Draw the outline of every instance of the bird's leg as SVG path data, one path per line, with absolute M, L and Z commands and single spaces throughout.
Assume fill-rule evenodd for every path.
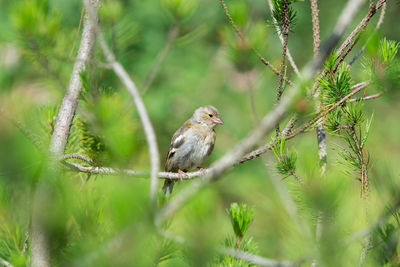
M 185 172 L 179 169 L 178 170 L 178 175 L 181 182 L 182 182 L 183 178 L 183 177 L 185 174 Z

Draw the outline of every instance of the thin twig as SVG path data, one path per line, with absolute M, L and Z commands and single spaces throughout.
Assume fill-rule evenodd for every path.
M 385 16 L 386 10 L 386 1 L 382 6 L 380 15 L 376 26 L 374 32 L 374 34 L 379 30 L 383 22 Z M 366 45 L 371 41 L 372 37 L 373 36 L 369 36 L 366 42 L 357 54 L 353 57 L 349 63 L 349 65 L 352 65 L 361 55 L 365 50 L 366 49 Z
M 301 75 L 297 66 L 290 52 L 289 48 L 287 48 L 287 57 L 289 62 L 295 73 L 300 79 L 301 76 L 299 75 Z M 272 17 L 275 28 L 282 45 L 284 45 L 284 39 L 277 23 L 274 17 Z M 273 10 L 273 6 L 271 0 L 268 0 L 268 4 L 271 14 Z
M 96 164 L 94 160 L 86 156 L 76 153 L 72 153 L 70 154 L 66 154 L 61 157 L 61 160 L 72 159 L 79 159 L 84 161 L 92 165 L 94 165 Z
M 235 23 L 232 18 L 226 5 L 224 0 L 220 0 L 221 5 L 226 16 L 229 22 L 238 36 L 244 43 L 248 44 L 248 40 Z M 255 48 L 250 45 L 249 45 L 251 49 L 261 61 L 264 64 L 268 67 L 278 76 L 279 76 L 279 72 L 268 60 L 261 56 L 260 52 Z M 286 77 L 285 78 L 285 82 L 289 84 L 291 86 L 293 86 L 293 82 L 291 81 Z
M 321 53 L 326 53 L 328 48 L 334 49 L 332 45 L 334 41 L 338 42 L 348 25 L 351 21 L 351 19 L 355 17 L 357 10 L 360 10 L 360 5 L 362 4 L 362 0 L 352 0 L 347 3 L 341 14 L 333 32 L 326 43 L 321 49 Z M 361 21 L 353 30 L 341 45 L 339 49 L 336 52 L 339 60 L 344 60 L 343 54 L 345 49 L 349 46 L 351 42 L 360 31 L 363 31 L 372 17 L 376 12 L 379 9 L 385 4 L 386 0 L 379 0 L 375 6 L 372 6 L 364 17 Z M 314 84 L 312 91 L 312 95 L 314 95 L 319 85 Z M 347 51 L 346 56 L 354 46 L 354 43 Z M 326 75 L 327 71 L 326 68 L 321 75 L 322 76 Z M 350 8 L 358 9 L 356 10 L 350 10 Z M 342 17 L 346 19 L 340 21 Z M 334 66 L 337 68 L 338 65 Z
M 81 13 L 80 19 L 79 23 L 78 28 L 75 34 L 73 44 L 70 51 L 69 56 L 70 57 L 71 57 L 75 47 L 78 37 L 80 30 L 84 15 L 84 8 L 82 8 Z
M 171 50 L 179 33 L 179 28 L 178 24 L 174 24 L 169 28 L 167 39 L 163 47 L 157 56 L 151 68 L 147 74 L 141 87 L 141 95 L 145 94 L 148 89 L 153 82 L 157 74 L 161 68 L 167 58 L 167 57 Z
M 297 128 L 290 133 L 287 138 L 291 138 L 304 131 L 314 124 L 321 118 L 325 116 L 330 112 L 342 104 L 351 97 L 357 93 L 362 89 L 367 87 L 369 84 L 369 82 L 363 82 L 352 86 L 353 91 L 347 95 L 339 101 L 336 103 L 323 110 L 316 116 L 312 119 Z
M 363 101 L 370 100 L 378 98 L 384 94 L 385 93 L 382 92 L 372 95 L 367 96 L 359 98 L 354 98 L 349 100 L 349 102 L 354 102 L 362 100 Z
M 157 175 L 159 168 L 159 155 L 155 133 L 147 111 L 138 90 L 136 86 L 124 68 L 116 59 L 106 42 L 97 21 L 92 20 L 95 24 L 95 28 L 99 43 L 108 62 L 112 67 L 116 75 L 117 75 L 128 91 L 132 96 L 140 117 L 144 130 L 149 150 L 151 166 L 150 196 L 150 203 L 154 211 L 157 206 L 157 200 L 158 182 Z M 83 0 L 86 7 L 94 19 L 96 16 L 96 12 L 89 4 L 89 0 Z
M 379 10 L 386 1 L 387 0 L 378 0 L 378 1 L 375 6 L 370 6 L 370 7 L 367 13 L 361 21 L 354 29 L 341 45 L 337 51 L 337 54 L 340 55 L 343 53 L 345 48 L 348 47 L 357 34 L 363 31 L 374 14 L 375 14 L 377 10 Z M 361 3 L 363 2 L 362 0 Z

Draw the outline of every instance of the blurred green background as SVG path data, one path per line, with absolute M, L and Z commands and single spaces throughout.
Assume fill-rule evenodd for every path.
M 152 225 L 148 207 L 149 179 L 122 175 L 112 176 L 93 175 L 86 184 L 87 175 L 66 170 L 49 181 L 56 189 L 50 217 L 52 263 L 56 266 L 189 266 L 225 265 L 212 249 L 234 234 L 226 210 L 233 201 L 253 206 L 255 215 L 246 235 L 251 239 L 251 251 L 270 258 L 296 260 L 316 254 L 323 266 L 354 266 L 358 261 L 362 246 L 362 238 L 345 246 L 342 241 L 352 233 L 372 223 L 400 193 L 400 154 L 399 91 L 397 86 L 389 86 L 383 97 L 365 103 L 366 118 L 375 115 L 366 148 L 371 158 L 369 212 L 365 215 L 364 203 L 360 197 L 360 184 L 348 167 L 340 164 L 336 149 L 344 143 L 336 136 L 328 135 L 328 164 L 326 177 L 320 179 L 317 140 L 314 130 L 288 141 L 288 148 L 297 153 L 297 173 L 311 186 L 305 191 L 292 176 L 283 180 L 275 168 L 275 159 L 272 153 L 239 165 L 196 195 L 166 226 L 167 230 L 186 239 L 188 244 L 181 245 L 157 234 Z M 211 104 L 218 108 L 225 124 L 216 128 L 217 140 L 214 151 L 203 167 L 219 158 L 241 140 L 275 104 L 277 78 L 235 34 L 217 0 L 180 0 L 120 1 L 104 0 L 99 9 L 100 24 L 109 44 L 140 90 L 159 53 L 166 44 L 170 29 L 178 29 L 178 35 L 152 84 L 142 95 L 157 135 L 162 168 L 172 135 L 198 106 Z M 34 146 L 28 136 L 35 135 L 46 149 L 49 142 L 56 114 L 69 80 L 80 39 L 77 33 L 83 4 L 78 0 L 0 0 L 0 157 L 0 256 L 17 266 L 24 266 L 30 262 L 29 245 L 24 249 L 29 229 L 33 193 L 47 156 Z M 104 67 L 105 59 L 98 46 L 86 72 L 81 74 L 84 86 L 65 153 L 75 152 L 91 156 L 99 165 L 149 171 L 148 149 L 140 121 L 131 97 L 111 70 Z M 277 68 L 280 64 L 281 45 L 271 21 L 267 1 L 228 0 L 227 4 L 234 20 L 247 35 L 250 43 Z M 300 69 L 312 58 L 312 27 L 309 1 L 292 4 L 297 13 L 296 23 L 289 36 L 289 49 Z M 398 15 L 400 10 L 399 2 L 389 1 L 384 22 L 378 34 L 374 35 L 362 57 L 353 64 L 351 73 L 354 84 L 368 79 L 368 73 L 362 68 L 363 57 L 374 57 L 381 37 L 399 41 Z M 325 40 L 331 32 L 346 1 L 319 1 L 321 38 Z M 397 241 L 388 248 L 381 243 L 368 254 L 366 266 L 399 266 Z M 292 220 L 271 180 L 272 175 L 289 193 L 297 207 L 299 220 L 305 224 Z M 326 214 L 321 249 L 314 244 L 316 214 L 320 209 Z M 365 34 L 347 58 L 346 63 L 356 54 L 372 33 L 380 13 L 370 21 Z M 105 244 L 121 231 L 124 238 L 118 249 L 109 249 Z M 300 117 L 300 123 L 312 117 L 313 102 Z M 351 29 L 359 22 L 367 11 L 366 3 L 353 22 Z M 175 195 L 190 182 L 181 182 L 175 186 Z M 380 92 L 379 87 L 369 86 L 367 94 Z M 398 228 L 394 218 L 390 218 L 387 225 Z M 295 81 L 293 70 L 288 66 L 287 75 Z M 232 266 L 248 266 L 244 261 L 235 261 Z M 272 137 L 266 137 L 263 143 L 269 142 Z

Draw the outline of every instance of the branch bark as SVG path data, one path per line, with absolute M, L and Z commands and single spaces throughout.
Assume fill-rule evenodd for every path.
M 13 265 L 7 261 L 0 257 L 0 265 L 7 267 L 13 267 Z
M 51 200 L 50 194 L 51 188 L 44 180 L 44 175 L 55 176 L 56 174 L 58 159 L 63 155 L 68 138 L 70 129 L 77 105 L 82 86 L 80 73 L 85 70 L 85 66 L 91 56 L 95 40 L 94 24 L 95 18 L 89 19 L 88 13 L 85 16 L 80 47 L 74 65 L 70 80 L 64 97 L 60 107 L 53 133 L 51 139 L 49 148 L 50 154 L 49 153 L 50 161 L 46 171 L 41 176 L 34 195 L 32 221 L 32 240 L 31 244 L 32 258 L 32 266 L 36 266 L 45 267 L 50 266 L 50 251 L 47 231 L 43 217 L 48 211 Z
M 257 255 L 242 251 L 229 248 L 219 248 L 218 250 L 221 254 L 228 255 L 235 258 L 244 260 L 248 262 L 259 266 L 280 267 L 291 267 L 298 266 L 305 262 L 306 261 L 305 259 L 293 262 L 294 261 L 279 261 L 274 259 L 266 258 Z

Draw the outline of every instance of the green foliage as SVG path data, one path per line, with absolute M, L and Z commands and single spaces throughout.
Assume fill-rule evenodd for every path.
M 56 117 L 67 86 L 81 39 L 82 25 L 78 33 L 82 7 L 81 0 L 0 1 L 0 110 L 21 123 L 17 128 L 0 114 L 0 256 L 15 266 L 31 265 L 30 236 L 28 247 L 24 250 L 31 215 L 33 195 L 39 178 L 49 182 L 45 185 L 54 189 L 50 208 L 46 212 L 50 226 L 51 266 L 252 266 L 248 262 L 218 253 L 218 248 L 223 246 L 278 260 L 317 259 L 320 266 L 340 266 L 357 265 L 362 244 L 358 241 L 343 245 L 351 234 L 370 225 L 392 201 L 389 196 L 399 196 L 398 163 L 400 159 L 398 144 L 399 134 L 397 90 L 400 86 L 400 70 L 397 41 L 382 40 L 366 45 L 366 71 L 362 72 L 360 64 L 341 65 L 336 72 L 337 55 L 333 52 L 325 63 L 327 71 L 324 105 L 328 106 L 347 93 L 352 81 L 372 81 L 365 95 L 385 90 L 385 94 L 378 100 L 344 103 L 324 118 L 325 127 L 342 140 L 328 135 L 327 145 L 340 145 L 339 155 L 328 150 L 328 164 L 325 179 L 320 178 L 316 139 L 313 131 L 275 143 L 273 160 L 282 176 L 297 171 L 307 176 L 307 186 L 301 188 L 295 183 L 280 181 L 281 191 L 276 191 L 260 158 L 236 166 L 221 179 L 196 195 L 164 225 L 173 238 L 167 238 L 158 232 L 154 225 L 149 207 L 149 177 L 132 177 L 120 172 L 114 175 L 94 175 L 85 183 L 86 175 L 61 166 L 56 176 L 44 172 L 46 156 L 32 145 L 30 136 L 38 137 L 46 151 L 53 131 Z M 274 27 L 265 27 L 268 12 L 266 3 L 261 1 L 225 1 L 235 22 L 248 40 L 244 43 L 234 32 L 216 0 L 193 0 L 125 1 L 103 0 L 99 8 L 99 21 L 107 43 L 139 88 L 165 45 L 170 27 L 179 27 L 178 38 L 171 47 L 153 82 L 143 98 L 156 134 L 162 168 L 173 133 L 189 118 L 196 106 L 212 104 L 219 109 L 225 125 L 216 128 L 217 138 L 214 151 L 202 167 L 208 167 L 247 135 L 259 122 L 252 117 L 252 104 L 259 118 L 274 108 L 277 78 L 250 49 L 255 48 L 278 69 L 280 64 L 282 47 L 276 36 Z M 81 78 L 83 86 L 65 153 L 80 153 L 92 157 L 99 166 L 149 171 L 150 167 L 147 143 L 136 107 L 117 76 L 108 68 L 100 47 L 96 44 L 93 56 Z M 373 242 L 364 266 L 396 265 L 399 251 L 398 221 L 390 217 L 373 236 Z M 293 6 L 294 1 L 289 1 L 290 30 L 296 22 L 296 33 L 289 37 L 291 53 L 298 66 L 305 66 L 312 56 L 309 5 Z M 334 163 L 341 159 L 360 178 L 360 164 L 373 167 L 369 216 L 365 218 L 359 193 L 359 184 L 348 179 L 347 168 Z M 299 115 L 295 128 L 312 117 L 314 103 L 305 96 L 313 84 L 312 80 L 296 80 L 291 67 L 287 65 L 285 76 L 302 88 L 303 96 L 286 115 L 301 110 L 296 104 L 305 103 L 309 109 Z M 322 39 L 328 35 L 337 18 L 326 14 L 339 14 L 345 0 L 334 5 L 329 1 L 319 1 L 321 34 Z M 388 32 L 393 40 L 399 40 L 394 9 L 387 13 L 379 35 Z M 320 244 L 315 242 L 315 216 L 320 209 L 324 214 Z M 196 180 L 177 183 L 171 198 L 179 198 L 183 190 Z M 295 205 L 294 220 L 283 207 L 287 204 L 281 197 L 282 192 Z M 275 0 L 275 16 L 282 22 L 282 1 Z M 248 204 L 231 206 L 227 220 L 225 208 L 232 201 Z M 362 36 L 349 55 L 365 44 Z M 353 138 L 350 126 L 354 130 L 359 149 Z M 297 155 L 285 146 L 296 147 Z M 254 100 L 253 105 L 249 100 L 251 93 Z M 362 34 L 368 39 L 370 32 Z M 376 117 L 372 125 L 372 112 Z
M 296 168 L 296 166 L 297 156 L 295 152 L 289 152 L 285 150 L 286 140 L 285 138 L 278 137 L 276 141 L 273 141 L 273 145 L 271 149 L 277 159 L 276 167 L 279 173 L 283 175 L 290 175 L 294 173 Z
M 272 0 L 273 9 L 272 14 L 272 16 L 283 33 L 284 27 L 287 27 L 288 29 L 292 29 L 296 21 L 296 11 L 292 8 L 291 4 L 297 1 L 295 0 Z M 284 13 L 285 7 L 287 11 L 287 22 L 285 22 L 285 18 Z M 284 24 L 287 23 L 287 25 Z
M 334 49 L 329 55 L 328 57 L 324 63 L 324 69 L 328 70 L 329 72 L 333 72 L 334 69 L 336 65 L 337 61 L 337 56 L 336 49 Z
M 197 0 L 160 0 L 162 8 L 167 11 L 167 13 L 171 15 L 174 19 L 180 21 L 178 20 L 188 19 L 195 11 L 198 4 Z
M 351 87 L 352 83 L 350 75 L 350 69 L 346 64 L 342 64 L 338 69 L 335 74 L 331 69 L 328 69 L 328 73 L 326 75 L 319 77 L 318 80 L 322 97 L 322 101 L 324 105 L 334 104 L 339 101 L 351 92 Z M 332 67 L 334 60 L 329 58 L 327 65 L 328 67 Z M 329 57 L 333 59 L 333 56 Z
M 247 261 L 224 255 L 218 255 L 213 261 L 212 267 L 213 266 L 227 266 L 225 267 L 232 266 L 241 267 L 256 266 L 253 264 L 251 264 L 247 262 Z M 251 237 L 249 238 L 242 238 L 241 243 L 240 250 L 243 251 L 254 254 L 258 254 L 258 247 L 255 241 Z M 231 235 L 230 235 L 225 238 L 224 243 L 224 247 L 231 248 L 235 248 L 237 245 L 237 241 L 235 237 Z
M 347 103 L 346 107 L 342 109 L 345 119 L 344 123 L 345 122 L 350 125 L 354 126 L 358 125 L 364 121 L 364 116 L 363 107 L 364 105 L 362 100 L 361 100 L 359 101 L 358 101 Z
M 384 38 L 380 41 L 379 46 L 378 54 L 379 56 L 381 61 L 388 63 L 392 62 L 394 60 L 399 48 L 400 44 L 400 43 L 396 41 L 388 40 L 385 38 Z
M 243 238 L 248 229 L 248 228 L 254 217 L 254 209 L 249 207 L 245 204 L 242 204 L 232 203 L 230 207 L 231 208 L 227 210 L 227 212 L 230 217 L 231 222 L 235 235 L 239 238 Z
M 331 133 L 335 133 L 339 131 L 342 123 L 342 115 L 343 113 L 340 108 L 338 108 L 331 112 L 326 115 L 324 122 L 325 129 L 329 131 Z
M 372 237 L 372 247 L 374 248 L 373 252 L 374 256 L 379 263 L 383 265 L 387 264 L 388 266 L 392 266 L 391 263 L 395 263 L 398 259 L 398 254 L 397 249 L 400 243 L 399 242 L 400 234 L 399 230 L 400 226 L 400 211 L 395 211 L 392 215 L 392 221 L 386 223 L 381 226 L 377 227 L 374 231 Z
M 375 86 L 376 86 L 381 90 L 387 91 L 398 90 L 400 83 L 400 63 L 396 56 L 399 49 L 400 43 L 396 41 L 388 40 L 385 38 L 379 41 L 378 53 L 377 57 L 365 57 L 362 64 L 367 73 Z

